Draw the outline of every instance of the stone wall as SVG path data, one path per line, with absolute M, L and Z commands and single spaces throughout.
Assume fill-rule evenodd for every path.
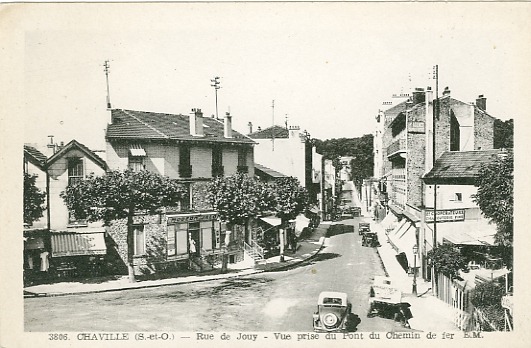
M 476 107 L 474 111 L 474 133 L 475 143 L 474 150 L 488 150 L 494 148 L 494 117 L 491 116 L 480 110 Z
M 210 182 L 211 181 L 197 181 L 191 183 L 192 201 L 192 210 L 201 211 L 212 210 L 212 207 L 207 198 L 207 192 L 208 192 L 207 188 Z

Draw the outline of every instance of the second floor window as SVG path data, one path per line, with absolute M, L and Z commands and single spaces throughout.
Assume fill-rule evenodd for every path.
M 179 175 L 182 177 L 191 177 L 192 172 L 190 154 L 190 147 L 183 145 L 179 147 Z
M 138 172 L 145 169 L 144 161 L 144 157 L 142 157 L 136 156 L 138 157 L 129 157 L 129 169 L 130 169 L 135 172 Z
M 212 176 L 218 176 L 223 175 L 223 155 L 222 148 L 219 146 L 214 146 L 212 149 Z
M 68 159 L 68 185 L 72 185 L 77 183 L 81 181 L 83 179 L 84 173 L 83 166 L 83 162 L 81 158 L 73 157 L 69 158 Z

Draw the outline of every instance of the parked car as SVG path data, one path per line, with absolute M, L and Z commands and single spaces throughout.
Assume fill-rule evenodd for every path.
M 377 233 L 373 232 L 364 232 L 362 238 L 362 246 L 375 247 L 379 247 L 380 245 L 378 238 Z
M 366 222 L 360 222 L 358 225 L 358 229 L 359 235 L 361 235 L 366 232 L 370 232 L 370 223 Z
M 314 331 L 321 332 L 331 332 L 352 331 L 359 323 L 359 318 L 351 312 L 352 306 L 347 297 L 347 293 L 328 291 L 324 291 L 318 296 L 317 310 L 313 315 L 313 325 Z
M 380 276 L 375 276 L 374 282 L 370 289 L 369 298 L 369 309 L 367 315 L 369 318 L 377 315 L 386 318 L 401 322 L 404 327 L 409 327 L 409 321 L 412 317 L 412 314 L 410 310 L 410 304 L 402 301 L 402 292 L 393 286 L 391 278 Z

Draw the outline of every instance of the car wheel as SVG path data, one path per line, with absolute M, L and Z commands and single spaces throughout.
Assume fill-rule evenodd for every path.
M 338 321 L 338 317 L 330 312 L 323 317 L 323 323 L 328 327 L 333 327 Z

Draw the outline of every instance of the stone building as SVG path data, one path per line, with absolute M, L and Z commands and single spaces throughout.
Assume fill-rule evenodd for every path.
M 411 271 L 414 266 L 426 265 L 425 254 L 432 247 L 431 243 L 419 243 L 419 235 L 423 226 L 424 210 L 431 205 L 427 200 L 433 187 L 423 182 L 422 177 L 433 168 L 434 161 L 447 151 L 467 151 L 492 149 L 494 141 L 494 118 L 486 112 L 486 100 L 482 95 L 473 103 L 466 103 L 451 97 L 450 89 L 446 88 L 439 100 L 439 108 L 434 117 L 434 97 L 431 89 L 416 88 L 408 99 L 380 113 L 377 122 L 381 132 L 378 157 L 379 168 L 375 168 L 375 173 L 379 174 L 380 183 L 379 187 L 388 198 L 387 205 L 389 213 L 382 222 L 388 233 L 388 238 L 405 270 Z M 422 260 L 413 255 L 413 245 L 418 245 Z M 433 132 L 435 128 L 435 143 Z
M 228 112 L 223 121 L 217 119 L 204 117 L 200 109 L 192 109 L 192 116 L 118 109 L 112 109 L 111 119 L 106 131 L 107 161 L 110 169 L 148 170 L 180 181 L 187 189 L 187 194 L 178 207 L 167 208 L 164 213 L 154 216 L 139 215 L 134 218 L 134 263 L 136 272 L 149 273 L 170 267 L 179 267 L 184 265 L 199 270 L 211 268 L 218 262 L 222 254 L 228 254 L 229 262 L 237 262 L 243 258 L 243 230 L 236 226 L 232 231 L 228 231 L 206 199 L 206 188 L 211 179 L 217 176 L 230 176 L 240 171 L 254 177 L 254 141 L 232 129 L 232 117 Z M 126 221 L 117 220 L 110 225 L 109 231 L 123 260 L 127 260 Z

